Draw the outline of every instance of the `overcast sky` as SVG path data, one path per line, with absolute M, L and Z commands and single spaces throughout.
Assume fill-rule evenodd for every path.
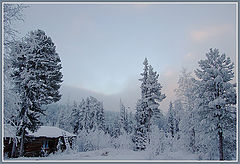
M 136 102 L 140 95 L 140 83 L 137 79 L 141 78 L 140 74 L 143 70 L 143 61 L 146 56 L 149 62 L 160 75 L 159 80 L 163 87 L 162 92 L 166 94 L 167 98 L 163 101 L 161 106 L 162 110 L 166 111 L 168 107 L 169 101 L 173 99 L 174 92 L 173 91 L 177 86 L 177 81 L 180 70 L 184 67 L 191 71 L 198 67 L 197 61 L 205 58 L 205 54 L 211 48 L 219 48 L 221 53 L 226 53 L 235 63 L 236 59 L 236 7 L 232 4 L 204 4 L 167 4 L 142 5 L 138 4 L 119 5 L 95 4 L 64 5 L 48 4 L 42 5 L 37 4 L 28 6 L 24 11 L 24 22 L 20 22 L 15 25 L 18 30 L 24 35 L 32 30 L 41 29 L 45 31 L 48 36 L 50 36 L 57 47 L 58 52 L 62 61 L 63 83 L 64 87 L 79 88 L 71 92 L 84 90 L 103 96 L 104 104 L 108 110 L 119 110 L 119 99 L 122 98 L 126 105 L 134 108 Z M 67 96 L 71 95 L 70 91 Z

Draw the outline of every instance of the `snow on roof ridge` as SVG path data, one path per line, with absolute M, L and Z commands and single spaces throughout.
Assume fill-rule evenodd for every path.
M 37 131 L 33 133 L 28 130 L 26 131 L 28 131 L 28 135 L 30 136 L 39 137 L 43 137 L 56 138 L 64 135 L 62 134 L 64 133 L 69 137 L 76 136 L 76 135 L 64 130 L 59 128 L 60 127 L 52 126 L 40 126 L 38 130 Z M 16 127 L 13 126 L 9 124 L 4 124 L 4 137 L 14 137 L 16 133 Z
M 56 138 L 64 135 L 62 134 L 65 133 L 66 133 L 66 136 L 76 136 L 76 135 L 64 130 L 59 128 L 60 127 L 52 126 L 40 126 L 38 130 L 35 132 L 34 133 L 30 132 L 29 131 L 29 135 L 36 137 L 45 137 Z

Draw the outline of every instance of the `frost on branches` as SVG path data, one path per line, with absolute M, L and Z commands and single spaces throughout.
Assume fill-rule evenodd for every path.
M 180 100 L 175 100 L 174 102 L 174 106 L 172 102 L 170 102 L 169 107 L 169 109 L 167 115 L 166 114 L 167 120 L 167 131 L 166 131 L 168 135 L 168 137 L 173 138 L 175 137 L 177 140 L 181 137 L 180 136 L 179 131 L 180 133 L 180 127 L 179 127 L 182 120 L 183 114 L 182 116 L 183 109 L 182 104 Z
M 21 145 L 20 156 L 24 155 L 23 154 L 23 147 L 26 130 L 27 129 L 33 132 L 38 128 L 41 123 L 38 118 L 44 112 L 41 106 L 56 102 L 60 100 L 61 96 L 59 92 L 60 84 L 62 81 L 62 74 L 60 71 L 61 67 L 59 55 L 56 52 L 56 48 L 50 37 L 47 36 L 44 31 L 40 30 L 36 30 L 29 33 L 29 35 L 24 38 L 23 41 L 16 41 L 13 46 L 11 53 L 14 58 L 12 65 L 13 71 L 12 77 L 14 82 L 16 86 L 16 91 L 19 95 L 20 99 L 20 110 L 17 118 L 19 128 L 18 129 L 18 133 L 21 137 Z
M 90 96 L 91 97 L 87 97 L 86 100 L 83 99 L 78 106 L 75 102 L 72 108 L 72 110 L 70 118 L 68 118 L 72 121 L 70 123 L 74 134 L 78 134 L 82 131 L 85 130 L 87 134 L 88 133 L 91 131 L 95 131 L 97 130 L 105 132 L 105 123 L 104 112 L 103 103 L 99 101 L 95 98 Z
M 146 144 L 149 143 L 149 135 L 152 117 L 160 114 L 160 110 L 158 109 L 159 105 L 159 101 L 160 103 L 165 97 L 165 95 L 161 93 L 161 89 L 162 87 L 158 81 L 158 76 L 157 72 L 154 72 L 152 66 L 148 66 L 148 62 L 147 58 L 145 58 L 144 63 L 144 72 L 140 74 L 143 76 L 140 80 L 142 82 L 141 87 L 141 99 L 138 101 L 136 109 L 136 122 L 135 134 L 133 140 L 134 141 L 136 145 L 135 150 L 145 150 L 146 148 Z
M 175 116 L 174 118 L 175 114 L 175 111 L 173 109 L 172 101 L 171 103 L 170 101 L 169 108 L 167 116 L 167 121 L 168 125 L 167 123 L 168 127 L 167 125 L 168 129 L 168 133 L 170 133 L 171 137 L 174 138 L 176 131 Z
M 236 145 L 234 144 L 236 140 L 236 99 L 236 93 L 235 86 L 237 85 L 230 83 L 234 76 L 234 71 L 233 73 L 234 66 L 229 57 L 227 59 L 225 54 L 220 55 L 217 49 L 211 49 L 206 55 L 207 59 L 199 61 L 199 66 L 200 68 L 195 71 L 196 76 L 198 77 L 196 90 L 197 98 L 197 107 L 199 115 L 200 123 L 199 127 L 201 132 L 199 149 L 206 155 L 207 154 L 209 159 L 215 159 L 217 155 L 219 160 L 223 160 L 231 157 L 231 149 L 236 151 Z M 231 135 L 228 134 L 235 134 Z
M 11 44 L 17 39 L 17 35 L 19 32 L 14 28 L 13 24 L 16 22 L 23 21 L 23 13 L 22 15 L 23 9 L 27 7 L 26 5 L 18 4 L 3 4 L 3 34 L 4 38 L 3 47 L 3 59 L 4 65 L 3 70 L 4 74 L 3 78 L 4 82 L 4 112 L 4 123 L 7 124 L 11 124 L 15 126 L 15 117 L 17 113 L 18 106 L 17 104 L 19 101 L 19 96 L 13 91 L 14 83 L 12 82 L 11 75 L 12 74 L 11 63 L 13 59 L 13 57 L 10 53 L 11 48 Z
M 197 115 L 196 111 L 194 107 L 196 94 L 195 93 L 195 80 L 192 76 L 190 71 L 189 73 L 186 69 L 183 69 L 179 77 L 178 83 L 178 87 L 175 91 L 177 97 L 181 104 L 183 110 L 181 112 L 181 116 L 180 114 L 181 119 L 179 123 L 180 134 L 181 136 L 181 140 L 189 151 L 193 153 L 196 151 L 196 128 L 198 125 L 197 119 Z
M 119 119 L 120 123 L 120 132 L 121 134 L 125 133 L 129 134 L 132 133 L 133 125 L 132 119 L 132 115 L 133 114 L 129 113 L 129 106 L 127 109 L 121 100 L 120 98 L 120 121 Z

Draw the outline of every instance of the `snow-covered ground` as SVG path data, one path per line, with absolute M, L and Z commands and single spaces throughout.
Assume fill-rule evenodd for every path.
M 193 154 L 190 154 L 186 152 L 170 152 L 158 155 L 154 159 L 151 153 L 147 151 L 143 151 L 137 152 L 132 150 L 126 149 L 118 149 L 106 148 L 106 149 L 84 152 L 72 152 L 66 153 L 66 152 L 58 154 L 52 154 L 46 157 L 36 157 L 28 158 L 24 157 L 15 159 L 12 160 L 197 160 L 197 156 Z M 11 160 L 13 159 L 8 159 Z

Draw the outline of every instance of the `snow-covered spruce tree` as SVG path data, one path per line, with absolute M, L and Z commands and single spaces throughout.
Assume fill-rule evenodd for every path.
M 71 108 L 70 104 L 65 105 L 61 104 L 61 106 L 60 104 L 57 110 L 58 110 L 56 125 L 58 127 L 61 129 L 68 131 L 74 131 L 72 130 L 73 128 L 71 126 L 71 111 L 68 109 L 72 109 Z
M 47 36 L 43 30 L 38 30 L 30 32 L 28 36 L 24 38 L 22 42 L 15 42 L 14 46 L 11 53 L 15 58 L 12 64 L 13 72 L 12 77 L 14 82 L 16 86 L 16 91 L 19 95 L 20 101 L 20 109 L 19 113 L 17 117 L 19 126 L 17 134 L 21 136 L 20 156 L 23 156 L 24 151 L 23 147 L 25 139 L 26 129 L 34 132 L 38 127 L 41 123 L 38 119 L 40 114 L 44 114 L 41 106 L 49 104 L 60 100 L 61 96 L 59 92 L 60 84 L 62 81 L 62 74 L 60 71 L 61 67 L 59 55 L 56 53 L 56 49 L 50 37 Z
M 71 126 L 75 134 L 79 134 L 81 131 L 81 134 L 86 133 L 87 136 L 90 133 L 97 131 L 100 133 L 106 132 L 105 131 L 105 123 L 104 112 L 103 103 L 99 101 L 95 98 L 90 96 L 91 97 L 87 97 L 85 101 L 84 98 L 80 103 L 80 104 L 78 107 L 77 105 L 73 106 L 73 108 L 71 116 Z
M 79 123 L 78 121 L 79 124 L 78 129 L 79 127 L 78 131 L 82 131 L 83 130 L 85 125 L 84 120 L 86 109 L 86 104 L 84 99 L 82 99 L 79 105 L 79 112 L 78 119 Z
M 101 130 L 105 132 L 105 123 L 104 110 L 103 103 L 102 102 L 98 102 L 98 104 L 96 114 L 97 128 L 99 130 Z
M 91 116 L 92 118 L 91 114 L 90 99 L 88 96 L 85 101 L 84 109 L 84 113 L 83 120 L 84 126 L 83 126 L 85 131 L 87 132 L 85 133 L 89 133 L 92 127 L 92 123 Z
M 49 126 L 56 126 L 58 119 L 60 108 L 61 104 L 55 103 L 51 104 L 48 105 L 44 106 L 43 105 L 43 109 L 45 110 L 45 115 L 41 115 L 40 118 L 41 123 L 42 121 L 42 125 Z
M 96 98 L 89 96 L 91 97 L 87 97 L 85 101 L 84 99 L 83 102 L 81 106 L 80 116 L 82 121 L 83 126 L 87 133 L 91 130 L 95 131 L 96 129 L 99 130 L 105 130 L 105 123 L 104 114 L 104 110 L 102 102 L 98 101 Z
M 181 102 L 183 106 L 183 108 L 192 108 L 194 100 L 193 94 L 194 88 L 194 79 L 191 74 L 191 72 L 189 72 L 184 68 L 183 68 L 180 74 L 178 81 L 178 88 L 176 89 L 175 90 L 176 95 Z
M 128 122 L 128 134 L 129 134 L 133 133 L 135 121 L 133 120 L 135 120 L 134 116 L 130 110 Z
M 172 138 L 174 138 L 176 129 L 175 124 L 175 116 L 174 118 L 175 114 L 173 109 L 173 105 L 172 102 L 170 102 L 169 107 L 169 109 L 167 115 L 167 128 L 168 128 L 167 132 L 170 133 Z
M 120 118 L 121 128 L 126 132 L 124 133 L 131 134 L 133 131 L 133 127 L 134 129 L 133 125 L 134 117 L 131 111 L 130 112 L 130 107 L 126 108 L 128 107 L 125 107 L 125 106 L 121 100 L 120 101 Z
M 175 100 L 174 103 L 175 117 L 175 121 L 176 133 L 178 140 L 180 137 L 180 132 L 181 130 L 180 125 L 182 121 L 183 116 L 184 118 L 183 111 L 183 107 L 181 102 L 178 98 L 178 100 Z
M 95 98 L 91 96 L 90 99 L 91 104 L 92 104 L 91 106 L 92 110 L 91 108 L 93 119 L 93 129 L 96 130 L 100 130 L 105 131 L 105 123 L 104 112 L 103 103 L 99 101 Z
M 180 130 L 179 126 L 181 119 L 182 109 L 181 102 L 179 100 L 175 100 L 174 102 L 174 106 L 172 102 L 170 102 L 169 107 L 169 108 L 166 118 L 167 116 L 167 128 L 165 132 L 167 132 L 168 135 L 165 136 L 168 138 L 169 146 L 170 150 L 172 151 L 176 150 L 177 147 L 180 146 L 180 141 L 179 139 L 181 138 L 180 134 Z
M 135 148 L 133 149 L 137 151 L 141 150 L 145 150 L 148 142 L 147 135 L 147 128 L 145 124 L 146 120 L 146 113 L 143 108 L 142 106 L 143 104 L 142 99 L 139 99 L 136 106 L 136 113 L 135 117 L 136 121 L 136 125 L 134 131 L 133 141 L 135 144 Z
M 98 103 L 97 99 L 94 98 L 90 96 L 89 99 L 90 116 L 90 129 L 91 131 L 95 131 L 97 128 L 97 120 L 96 113 L 98 109 Z
M 163 95 L 161 92 L 162 87 L 158 80 L 159 74 L 158 76 L 157 72 L 153 71 L 153 68 L 150 64 L 149 69 L 149 73 L 145 87 L 147 87 L 147 91 L 145 96 L 142 97 L 146 97 L 142 100 L 147 103 L 150 119 L 153 116 L 160 116 L 158 115 L 162 112 L 157 108 L 159 107 L 159 103 L 166 97 L 164 93 Z
M 112 136 L 115 138 L 119 137 L 121 134 L 121 127 L 120 129 L 121 125 L 120 127 L 121 122 L 120 124 L 119 118 L 116 118 L 114 121 L 112 129 Z
M 127 109 L 124 105 L 120 99 L 120 122 L 121 126 L 120 124 L 121 128 L 123 128 L 127 134 L 128 132 L 128 113 Z
M 135 150 L 145 150 L 146 148 L 146 142 L 149 142 L 149 135 L 152 117 L 159 115 L 160 111 L 158 108 L 159 106 L 159 102 L 161 102 L 165 97 L 165 95 L 161 93 L 161 89 L 162 87 L 158 81 L 158 76 L 157 72 L 154 72 L 152 66 L 148 66 L 148 62 L 147 58 L 145 58 L 144 63 L 144 72 L 140 74 L 143 76 L 140 80 L 142 82 L 141 87 L 141 99 L 138 103 L 137 107 L 136 118 L 137 126 L 135 130 L 135 134 L 134 141 L 136 142 L 136 146 Z M 137 140 L 138 136 L 136 135 L 140 135 L 141 140 Z M 141 133 L 145 133 L 146 134 L 141 134 Z
M 78 134 L 79 132 L 80 126 L 79 128 L 80 124 L 80 118 L 79 114 L 80 116 L 80 111 L 76 102 L 74 102 L 71 113 L 71 121 L 70 123 L 73 130 L 74 135 L 75 134 Z
M 152 125 L 151 129 L 150 138 L 150 142 L 147 148 L 147 152 L 149 157 L 147 158 L 152 159 L 156 159 L 156 157 L 165 151 L 167 150 L 165 149 L 170 147 L 170 143 L 168 143 L 166 139 L 164 133 L 165 135 L 164 131 L 159 129 L 158 126 L 154 125 Z
M 136 105 L 136 113 L 135 117 L 136 121 L 136 126 L 134 130 L 134 134 L 133 141 L 134 142 L 136 146 L 134 150 L 138 151 L 139 150 L 144 150 L 146 149 L 146 145 L 148 142 L 147 135 L 148 129 L 148 125 L 150 122 L 150 120 L 146 120 L 149 118 L 147 109 L 147 103 L 143 101 L 145 99 L 147 92 L 148 91 L 146 86 L 147 82 L 148 74 L 149 74 L 149 70 L 148 61 L 146 57 L 143 63 L 144 67 L 144 72 L 140 74 L 143 76 L 141 79 L 138 79 L 142 82 L 141 87 L 141 99 L 139 99 Z
M 223 145 L 227 139 L 231 143 L 236 143 L 236 106 L 235 108 L 236 100 L 236 95 L 235 84 L 232 84 L 231 81 L 234 77 L 234 71 L 233 73 L 234 66 L 229 57 L 227 59 L 225 54 L 220 55 L 218 49 L 211 49 L 206 55 L 207 59 L 199 61 L 199 69 L 196 69 L 195 73 L 198 78 L 197 82 L 197 105 L 199 113 L 201 130 L 204 136 L 203 141 L 202 147 L 210 154 L 213 152 L 217 152 L 217 148 L 218 150 L 219 160 L 225 160 L 227 154 L 224 153 L 225 149 L 228 145 Z M 229 133 L 234 134 L 230 141 L 226 137 Z M 218 146 L 212 145 L 216 147 L 210 148 L 211 143 L 217 143 L 218 141 Z M 232 151 L 235 152 L 236 146 L 232 147 Z M 210 156 L 209 159 L 214 159 L 214 157 Z
M 183 69 L 179 77 L 178 83 L 178 87 L 175 91 L 176 95 L 180 101 L 182 105 L 183 110 L 181 112 L 181 120 L 179 126 L 181 130 L 181 139 L 185 146 L 188 150 L 194 153 L 196 150 L 195 140 L 196 131 L 196 125 L 197 127 L 198 123 L 196 120 L 197 114 L 194 109 L 195 91 L 194 87 L 195 87 L 194 79 L 191 74 L 191 72 L 187 72 L 187 70 Z

